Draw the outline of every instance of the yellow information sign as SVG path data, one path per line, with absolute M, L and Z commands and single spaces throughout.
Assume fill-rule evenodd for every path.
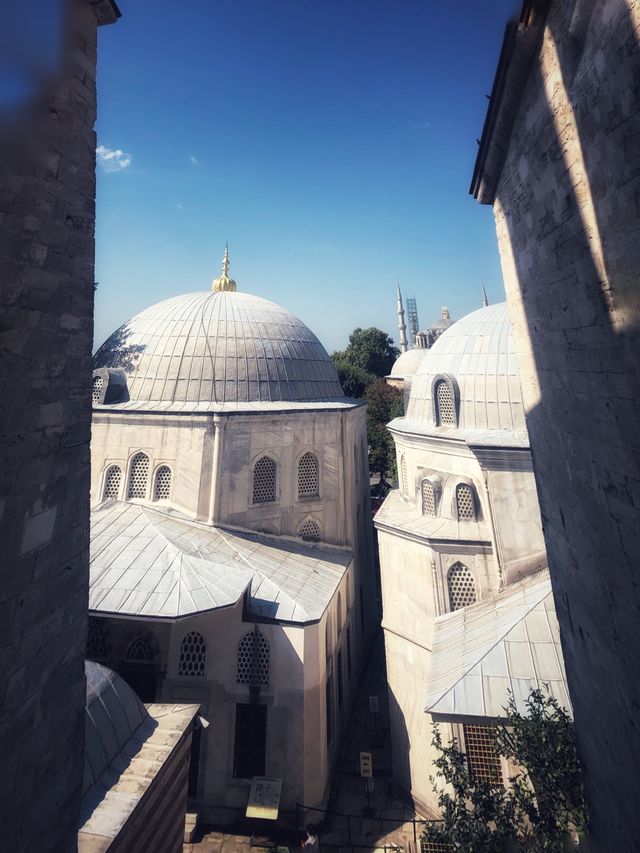
M 258 818 L 270 820 L 276 820 L 278 816 L 281 793 L 282 782 L 281 778 L 253 777 L 246 812 L 246 817 L 253 818 Z
M 372 754 L 368 752 L 360 752 L 360 774 L 362 778 L 371 778 L 373 774 L 372 773 Z

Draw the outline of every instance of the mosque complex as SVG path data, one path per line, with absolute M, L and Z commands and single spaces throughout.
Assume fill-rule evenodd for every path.
M 204 822 L 224 822 L 230 810 L 244 808 L 253 777 L 282 779 L 281 809 L 326 805 L 357 689 L 382 614 L 389 693 L 394 784 L 422 815 L 435 816 L 429 727 L 435 720 L 464 743 L 478 772 L 508 776 L 492 756 L 487 727 L 501 717 L 511 691 L 521 705 L 533 686 L 549 691 L 567 708 L 569 704 L 548 573 L 510 324 L 505 304 L 484 307 L 454 323 L 445 307 L 434 327 L 417 333 L 415 348 L 407 349 L 399 287 L 398 306 L 402 351 L 387 381 L 405 388 L 405 414 L 388 425 L 396 445 L 399 482 L 375 517 L 380 569 L 373 552 L 365 404 L 344 396 L 333 362 L 312 331 L 284 308 L 236 289 L 226 249 L 221 274 L 207 291 L 176 296 L 148 308 L 117 329 L 95 353 L 93 374 L 92 477 L 88 658 L 119 673 L 145 702 L 200 708 L 192 740 L 188 800 Z

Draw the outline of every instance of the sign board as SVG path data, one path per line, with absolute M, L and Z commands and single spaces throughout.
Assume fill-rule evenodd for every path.
M 373 774 L 372 773 L 372 754 L 368 752 L 360 752 L 360 774 L 362 778 L 371 778 Z
M 379 712 L 379 705 L 378 696 L 372 694 L 369 698 L 369 712 L 376 714 Z
M 257 777 L 253 777 L 246 812 L 246 817 L 253 818 L 259 818 L 269 820 L 276 820 L 278 816 L 279 806 L 281 794 L 282 780 L 279 778 Z

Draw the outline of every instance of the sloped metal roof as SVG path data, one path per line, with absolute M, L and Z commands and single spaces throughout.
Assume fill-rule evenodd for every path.
M 555 697 L 562 707 L 571 711 L 557 621 L 548 571 L 545 570 L 514 585 L 491 599 L 439 617 L 435 624 L 426 710 L 434 716 L 447 718 L 470 717 L 501 719 L 511 691 L 520 713 L 526 713 L 525 702 L 532 689 L 537 688 Z
M 92 612 L 173 619 L 236 604 L 249 588 L 249 610 L 256 615 L 285 621 L 302 622 L 315 621 L 321 617 L 351 560 L 352 552 L 218 528 L 176 518 L 141 504 L 107 500 L 93 510 L 91 523 L 89 608 Z

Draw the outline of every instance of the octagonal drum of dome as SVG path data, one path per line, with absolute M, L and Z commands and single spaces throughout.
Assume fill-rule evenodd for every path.
M 459 320 L 442 334 L 428 352 L 413 381 L 406 419 L 429 428 L 436 428 L 433 396 L 438 377 L 450 377 L 457 386 L 459 391 L 459 404 L 457 428 L 461 430 L 506 430 L 527 435 L 521 389 L 516 360 L 515 343 L 506 303 L 499 303 L 475 311 Z M 440 427 L 443 431 L 454 427 Z
M 126 372 L 129 400 L 140 403 L 229 403 L 295 401 L 311 402 L 345 399 L 335 368 L 322 344 L 303 322 L 281 307 L 260 297 L 240 292 L 211 292 L 187 293 L 155 304 L 132 318 L 107 339 L 94 356 L 94 367 L 120 368 Z

